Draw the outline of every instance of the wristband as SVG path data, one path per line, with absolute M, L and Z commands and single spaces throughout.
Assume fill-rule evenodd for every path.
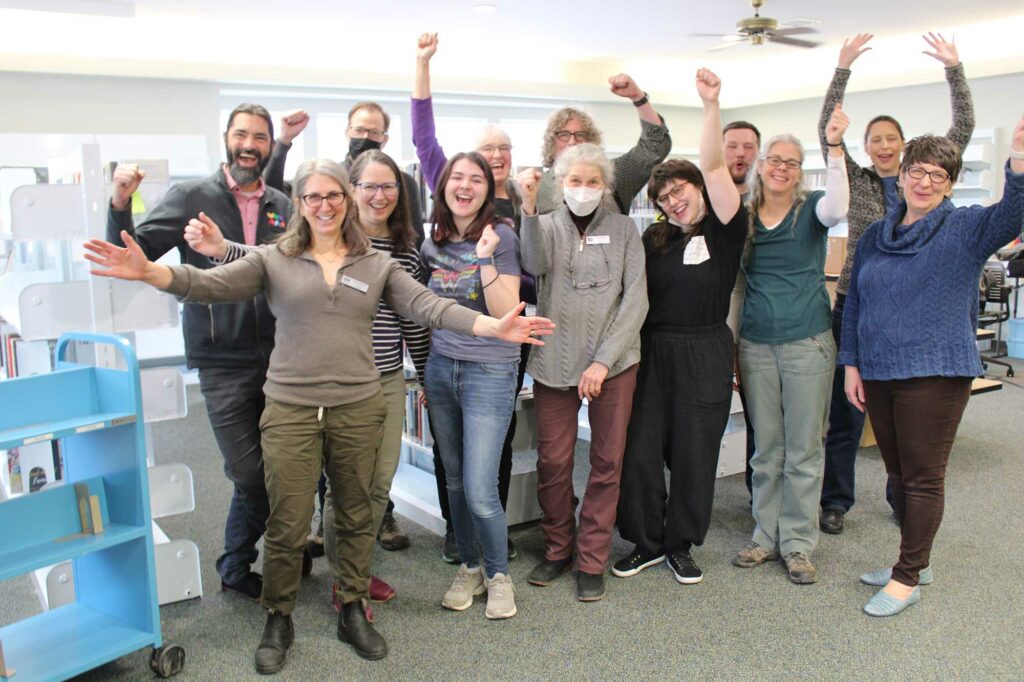
M 1018 151 L 1011 148 L 1009 151 L 1009 158 L 1015 160 L 1024 160 L 1024 151 Z
M 641 99 L 633 101 L 632 102 L 635 107 L 641 107 L 645 105 L 649 102 L 648 95 L 645 91 Z
M 494 261 L 492 256 L 488 256 L 484 257 L 478 257 L 477 262 L 478 266 L 490 265 L 494 267 Z
M 826 146 L 831 147 L 841 147 L 843 143 L 841 141 L 837 143 L 830 143 L 826 141 Z

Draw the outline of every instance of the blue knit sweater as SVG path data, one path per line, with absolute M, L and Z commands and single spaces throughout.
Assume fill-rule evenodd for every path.
M 1004 197 L 991 207 L 956 207 L 947 199 L 919 221 L 907 226 L 900 225 L 907 208 L 905 202 L 868 228 L 859 241 L 845 307 L 838 365 L 858 366 L 863 380 L 888 380 L 930 376 L 977 376 L 983 373 L 975 338 L 979 305 L 979 283 L 984 263 L 990 255 L 1020 234 L 1024 223 L 1024 174 L 1012 174 L 1007 164 Z

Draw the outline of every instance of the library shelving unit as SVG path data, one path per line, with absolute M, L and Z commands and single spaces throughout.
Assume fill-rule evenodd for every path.
M 179 672 L 185 660 L 181 646 L 163 646 L 160 629 L 138 362 L 130 344 L 124 338 L 89 334 L 67 334 L 58 339 L 54 372 L 0 382 L 0 449 L 59 439 L 64 451 L 65 483 L 0 504 L 0 579 L 8 579 L 69 559 L 74 567 L 75 601 L 0 628 L 2 679 L 63 680 L 150 645 L 154 648 L 150 666 L 164 678 Z M 86 365 L 64 359 L 74 343 L 104 344 L 118 350 L 126 369 L 113 369 Z

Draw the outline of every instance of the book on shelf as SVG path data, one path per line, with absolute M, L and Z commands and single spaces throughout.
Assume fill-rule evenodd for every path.
M 406 398 L 406 405 L 404 425 L 404 432 L 407 438 L 417 444 L 428 448 L 433 446 L 433 440 L 429 426 L 429 416 L 427 407 L 423 399 L 423 391 L 417 387 L 407 391 Z

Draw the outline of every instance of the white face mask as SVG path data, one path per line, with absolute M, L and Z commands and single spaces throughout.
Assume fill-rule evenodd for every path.
M 603 195 L 603 189 L 598 189 L 583 187 L 575 187 L 573 188 L 564 188 L 563 193 L 565 201 L 569 209 L 574 215 L 581 216 L 591 215 L 601 202 Z
M 706 206 L 702 195 L 701 197 L 697 215 L 692 225 L 685 225 L 677 221 L 673 217 L 668 217 L 668 222 L 671 224 L 681 228 L 683 232 L 688 234 L 694 230 L 694 225 L 699 225 L 706 215 Z

